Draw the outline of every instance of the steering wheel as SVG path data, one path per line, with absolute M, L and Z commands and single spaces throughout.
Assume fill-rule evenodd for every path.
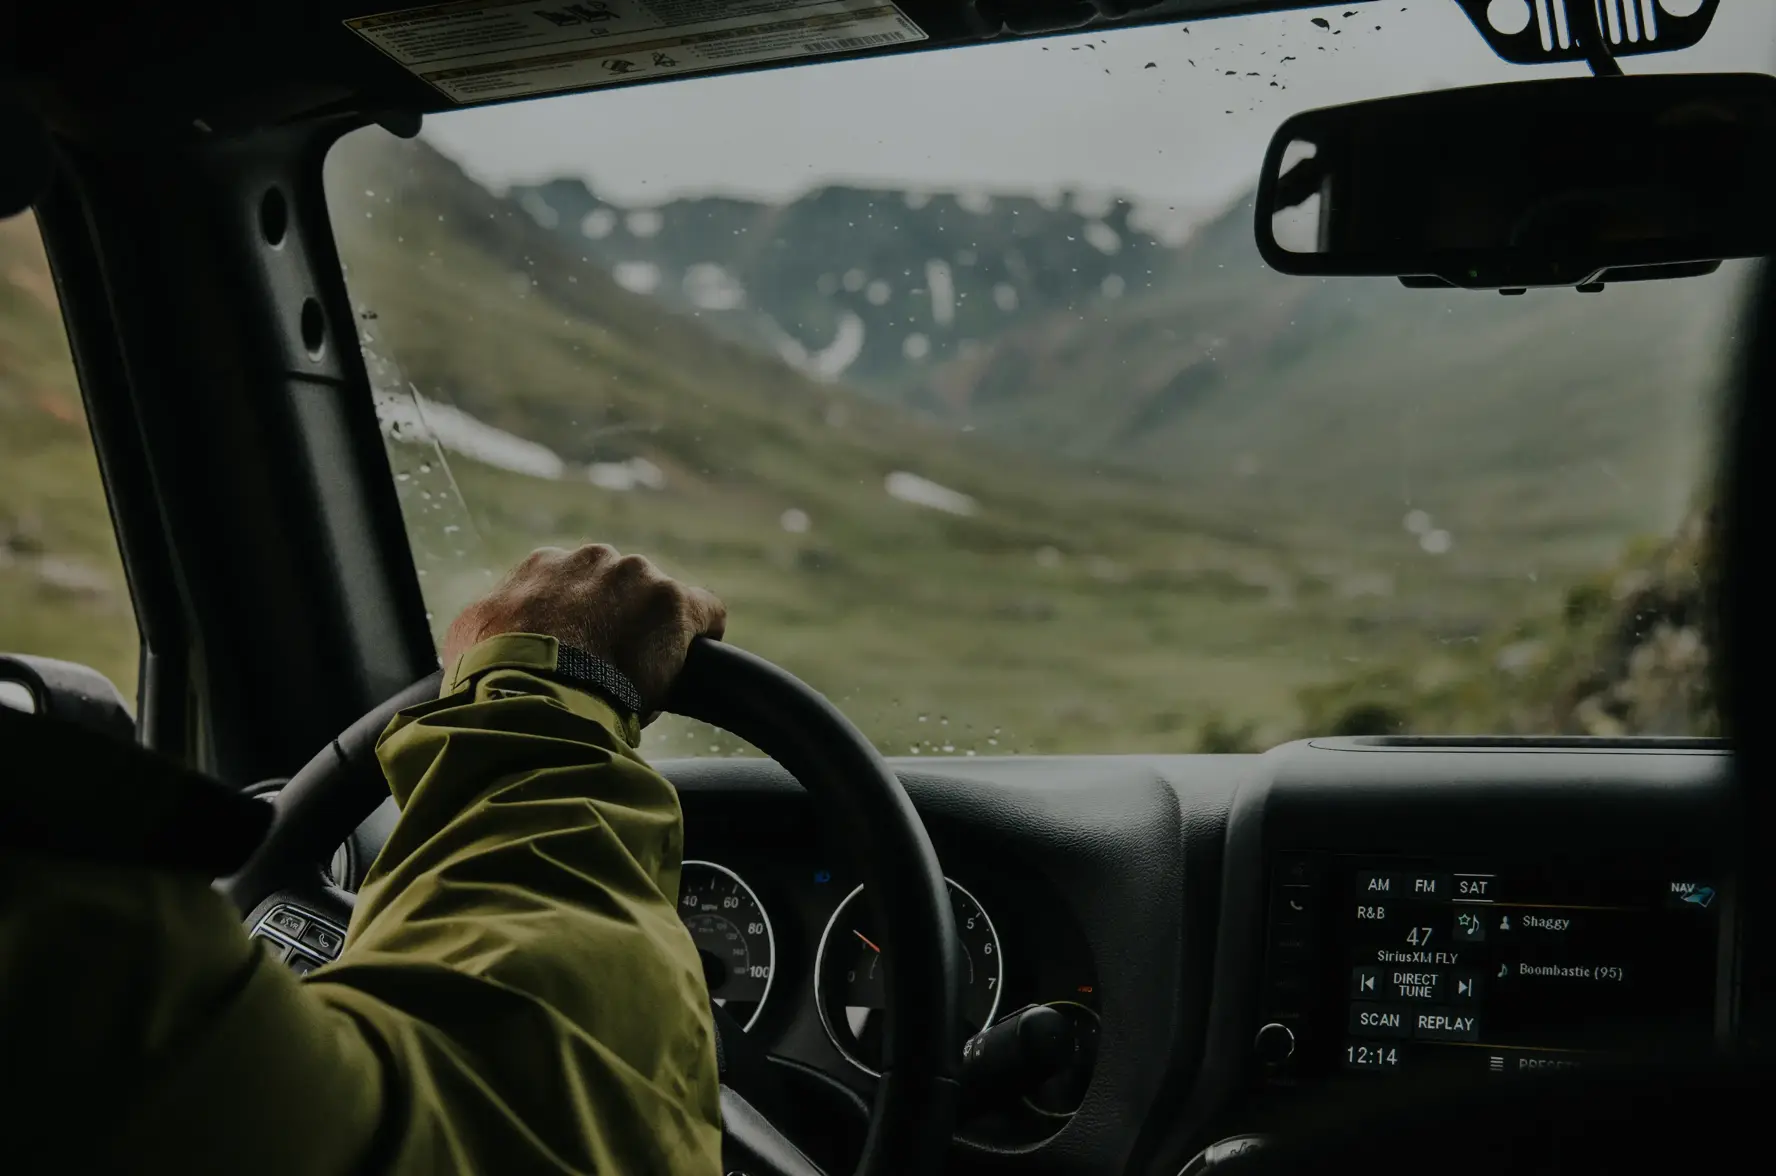
M 865 885 L 865 896 L 891 950 L 884 953 L 888 1016 L 883 1068 L 857 1173 L 866 1176 L 938 1171 L 948 1146 L 958 1097 L 960 953 L 944 876 L 920 818 L 894 773 L 864 736 L 823 696 L 784 670 L 738 648 L 700 638 L 695 640 L 664 709 L 725 729 L 775 759 L 823 804 Z M 437 697 L 441 675 L 434 672 L 360 717 L 307 764 L 272 799 L 276 814 L 265 840 L 241 871 L 219 884 L 246 917 L 280 901 L 338 911 L 352 900 L 332 886 L 321 866 L 389 793 L 373 750 L 382 731 L 398 710 Z M 738 1092 L 723 1086 L 724 1153 L 739 1153 L 752 1176 L 811 1176 L 819 1171 Z

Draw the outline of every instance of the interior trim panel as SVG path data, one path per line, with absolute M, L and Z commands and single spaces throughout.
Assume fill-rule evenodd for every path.
M 1456 748 L 1433 740 L 1327 739 L 1290 744 L 1274 750 L 1241 789 L 1229 811 L 1209 1039 L 1192 1095 L 1178 1117 L 1166 1154 L 1178 1163 L 1214 1140 L 1250 1129 L 1242 1116 L 1264 1065 L 1253 1036 L 1261 1027 L 1271 865 L 1314 853 L 1426 860 L 1506 862 L 1551 867 L 1571 876 L 1625 869 L 1714 877 L 1727 896 L 1719 909 L 1718 1016 L 1731 1017 L 1733 960 L 1732 886 L 1738 865 L 1726 856 L 1732 812 L 1728 754 L 1721 745 L 1699 741 L 1624 741 L 1578 745 L 1565 741 L 1465 740 Z M 1333 901 L 1352 901 L 1337 891 Z
M 1737 863 L 1725 857 L 1733 815 L 1727 750 L 1708 741 L 1320 739 L 1287 744 L 1261 756 L 1081 757 L 893 761 L 926 824 L 946 874 L 987 910 L 1003 941 L 1004 1016 L 1075 986 L 1092 1009 L 1097 1051 L 1073 1113 L 1047 1113 L 1040 1133 L 1021 1136 L 1004 1123 L 959 1131 L 953 1171 L 1133 1172 L 1170 1176 L 1212 1142 L 1262 1128 L 1279 1071 L 1255 1034 L 1264 1025 L 1277 869 L 1344 871 L 1328 894 L 1345 904 L 1355 862 L 1404 862 L 1396 876 L 1439 894 L 1478 862 L 1514 875 L 1708 880 L 1707 947 L 1685 957 L 1710 986 L 1702 1000 L 1719 1036 L 1733 1025 Z M 769 759 L 693 759 L 659 763 L 682 797 L 687 857 L 723 864 L 756 889 L 777 931 L 770 997 L 750 1034 L 786 1071 L 821 1077 L 841 1108 L 868 1094 L 870 1078 L 843 1059 L 818 1017 L 814 942 L 853 882 L 819 803 Z M 384 805 L 349 844 L 352 885 L 392 827 L 393 805 Z M 344 892 L 329 886 L 313 895 L 275 895 L 276 904 L 341 922 Z M 1690 912 L 1697 902 L 1673 893 L 1666 906 Z M 1443 971 L 1466 986 L 1470 972 Z
M 1174 1081 L 1176 1062 L 1200 1051 L 1210 982 L 1209 957 L 1190 945 L 1212 943 L 1224 816 L 1240 781 L 1260 760 L 1249 755 L 894 761 L 895 768 L 926 824 L 947 873 L 977 891 L 988 908 L 1006 900 L 1004 887 L 989 891 L 976 880 L 1037 875 L 1045 902 L 1059 902 L 1066 921 L 1082 932 L 1095 970 L 1100 1033 L 1090 1087 L 1076 1112 L 1052 1135 L 1033 1143 L 962 1141 L 961 1150 L 979 1166 L 1022 1168 L 1038 1152 L 1045 1172 L 1120 1171 L 1133 1155 L 1151 1111 Z M 687 854 L 717 861 L 760 849 L 772 854 L 808 853 L 823 844 L 821 816 L 786 771 L 767 760 L 699 760 L 666 761 L 659 766 L 679 790 L 685 816 Z M 1042 945 L 1016 944 L 1003 924 L 1031 923 L 999 908 L 992 913 L 1008 936 L 1007 967 L 1015 969 Z

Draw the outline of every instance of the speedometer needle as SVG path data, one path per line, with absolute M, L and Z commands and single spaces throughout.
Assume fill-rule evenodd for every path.
M 860 932 L 854 929 L 853 932 L 865 945 L 879 954 L 881 953 L 881 949 L 869 939 Z

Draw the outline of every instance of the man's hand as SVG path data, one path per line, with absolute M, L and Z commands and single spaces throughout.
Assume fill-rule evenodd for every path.
M 683 665 L 692 639 L 700 635 L 720 640 L 725 630 L 726 608 L 710 591 L 677 583 L 640 555 L 621 556 L 608 545 L 590 544 L 571 551 L 548 547 L 532 553 L 491 594 L 466 608 L 448 629 L 442 654 L 445 666 L 480 640 L 500 634 L 520 632 L 546 635 L 610 662 L 636 685 L 649 712 L 656 711 Z

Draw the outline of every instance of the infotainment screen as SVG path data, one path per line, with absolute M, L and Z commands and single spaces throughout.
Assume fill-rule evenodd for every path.
M 1705 1043 L 1715 1024 L 1722 899 L 1710 879 L 1506 864 L 1328 856 L 1282 860 L 1273 878 L 1267 1022 L 1260 1030 L 1260 1050 L 1285 1072 L 1387 1074 L 1450 1066 L 1501 1074 L 1577 1065 L 1634 1045 L 1678 1039 Z

